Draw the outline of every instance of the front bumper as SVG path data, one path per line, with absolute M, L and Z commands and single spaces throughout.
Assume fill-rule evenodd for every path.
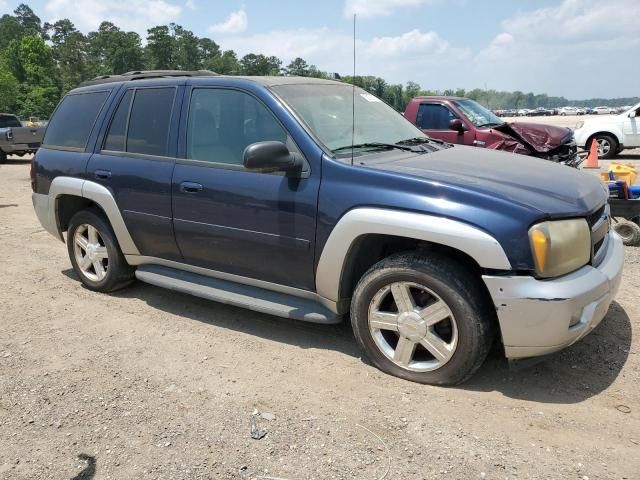
M 539 280 L 529 276 L 482 276 L 496 307 L 504 346 L 507 358 L 524 358 L 548 354 L 562 349 L 576 342 L 588 334 L 601 322 L 618 290 L 621 281 L 624 258 L 624 249 L 621 238 L 611 230 L 606 255 L 598 267 L 586 266 L 577 271 L 557 279 L 549 280 Z

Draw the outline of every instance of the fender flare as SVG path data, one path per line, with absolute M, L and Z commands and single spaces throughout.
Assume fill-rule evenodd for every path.
M 49 198 L 49 219 L 50 223 L 56 225 L 61 239 L 62 239 L 61 229 L 58 217 L 57 206 L 57 198 L 63 195 L 70 195 L 85 198 L 93 201 L 103 210 L 109 221 L 113 229 L 123 254 L 128 255 L 139 255 L 140 253 L 133 240 L 126 226 L 121 213 L 111 192 L 105 187 L 95 182 L 76 178 L 61 176 L 63 177 L 56 177 L 51 184 L 48 196 Z
M 623 145 L 624 143 L 622 139 L 624 138 L 624 133 L 620 129 L 616 128 L 598 128 L 593 130 L 591 133 L 589 133 L 585 142 L 585 149 L 589 141 L 595 136 L 599 134 L 604 134 L 613 136 L 618 143 L 618 145 Z
M 351 247 L 358 237 L 369 234 L 391 235 L 427 241 L 451 247 L 461 251 L 473 258 L 481 267 L 499 270 L 511 270 L 511 265 L 503 249 L 497 240 L 485 232 L 468 224 L 447 218 L 427 214 L 372 208 L 356 208 L 346 213 L 334 227 L 324 247 L 316 271 L 316 289 L 318 294 L 337 303 L 339 299 L 339 290 L 345 264 Z

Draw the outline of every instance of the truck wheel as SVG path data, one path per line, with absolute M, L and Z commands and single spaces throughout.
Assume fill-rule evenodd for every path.
M 591 144 L 594 140 L 598 142 L 598 154 L 600 159 L 607 159 L 612 158 L 616 156 L 618 151 L 618 143 L 616 139 L 610 135 L 602 134 L 596 134 L 591 140 L 587 146 L 588 150 L 591 146 Z
M 119 247 L 114 233 L 108 222 L 99 214 L 86 209 L 75 214 L 70 222 L 67 234 L 67 247 L 72 266 L 84 285 L 91 290 L 105 293 L 117 290 L 130 284 L 134 278 L 134 270 L 126 261 Z
M 457 262 L 451 259 L 414 253 L 405 253 L 391 256 L 379 262 L 363 275 L 356 288 L 351 301 L 351 322 L 356 339 L 372 363 L 382 371 L 407 380 L 428 384 L 451 385 L 465 381 L 479 368 L 487 356 L 495 335 L 495 311 L 474 277 Z
M 640 226 L 632 221 L 624 220 L 618 220 L 618 222 L 613 225 L 614 230 L 621 236 L 623 241 L 624 245 L 631 246 L 635 246 L 640 244 Z
M 2 164 L 6 163 L 7 159 L 7 154 L 3 151 L 0 150 L 0 164 Z

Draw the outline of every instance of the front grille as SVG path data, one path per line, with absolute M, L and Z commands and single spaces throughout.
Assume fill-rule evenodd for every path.
M 610 227 L 609 211 L 609 207 L 606 203 L 587 218 L 591 231 L 592 249 L 591 262 L 593 266 L 597 266 L 600 264 L 604 257 L 608 243 L 608 235 Z
M 593 228 L 603 216 L 605 212 L 607 206 L 606 202 L 605 204 L 593 213 L 587 217 L 588 225 L 589 223 L 590 228 Z

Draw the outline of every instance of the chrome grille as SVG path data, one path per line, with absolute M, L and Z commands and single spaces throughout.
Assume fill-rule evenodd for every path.
M 591 262 L 593 266 L 598 266 L 603 259 L 607 249 L 609 237 L 610 221 L 610 209 L 608 204 L 606 204 L 587 217 L 591 230 L 592 249 Z

